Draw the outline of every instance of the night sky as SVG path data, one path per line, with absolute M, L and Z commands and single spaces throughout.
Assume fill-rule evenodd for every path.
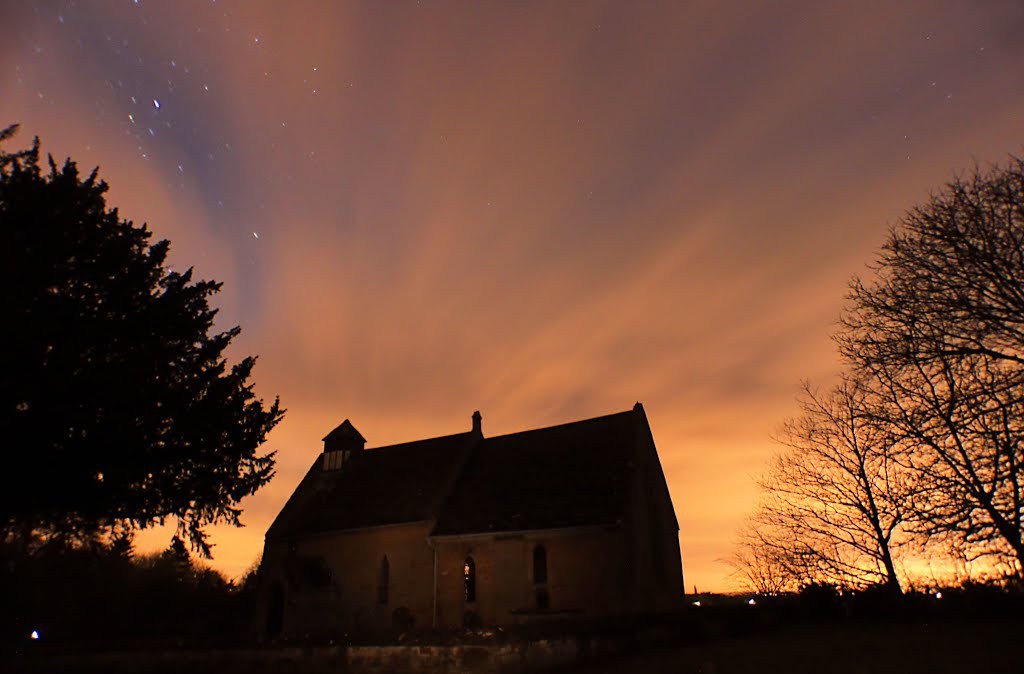
M 218 327 L 243 326 L 232 355 L 259 354 L 254 380 L 263 399 L 279 395 L 288 412 L 266 447 L 278 450 L 278 476 L 245 504 L 244 529 L 214 528 L 215 566 L 234 576 L 257 559 L 266 529 L 336 424 L 349 417 L 372 446 L 469 430 L 472 411 L 480 409 L 486 436 L 627 410 L 639 399 L 647 410 L 678 515 L 687 590 L 725 590 L 733 533 L 758 496 L 754 482 L 774 448 L 771 437 L 794 404 L 801 378 L 827 385 L 840 367 L 830 340 L 850 276 L 863 273 L 895 219 L 955 175 L 1024 152 L 1024 4 L 1017 0 L 889 2 L 302 2 L 8 2 L 0 4 L 0 126 L 23 125 L 9 151 L 42 136 L 43 150 L 100 170 L 121 213 L 172 241 L 171 263 L 224 283 Z M 170 534 L 143 536 L 143 547 L 164 547 Z

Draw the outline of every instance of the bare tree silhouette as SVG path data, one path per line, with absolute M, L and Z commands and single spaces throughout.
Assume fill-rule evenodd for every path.
M 912 502 L 914 531 L 958 543 L 973 558 L 995 555 L 1012 561 L 1015 575 L 1024 573 L 1024 302 L 1024 161 L 1012 157 L 1008 165 L 956 178 L 926 204 L 913 210 L 894 227 L 874 267 L 878 278 L 870 283 L 854 278 L 837 340 L 841 352 L 860 376 L 870 379 L 879 394 L 875 417 L 889 428 L 903 449 L 901 463 L 916 474 L 922 491 Z
M 783 540 L 768 540 L 774 530 L 765 530 L 753 519 L 747 521 L 739 531 L 732 554 L 722 560 L 732 568 L 731 577 L 736 579 L 747 589 L 761 595 L 774 596 L 797 589 L 801 581 L 800 570 L 793 565 L 793 556 Z
M 871 391 L 855 379 L 847 378 L 824 395 L 805 385 L 799 416 L 785 422 L 777 440 L 785 447 L 777 454 L 765 476 L 759 481 L 764 495 L 740 548 L 756 566 L 767 567 L 756 573 L 771 579 L 784 578 L 787 584 L 823 582 L 846 586 L 880 585 L 897 594 L 901 591 L 896 565 L 896 551 L 907 539 L 901 532 L 907 512 L 906 503 L 914 488 L 910 479 L 895 461 L 890 433 L 870 414 Z

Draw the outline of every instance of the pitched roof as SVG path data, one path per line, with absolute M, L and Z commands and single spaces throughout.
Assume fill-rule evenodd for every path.
M 615 523 L 624 516 L 633 466 L 637 432 L 635 412 L 629 411 L 565 424 L 485 439 L 477 447 L 461 472 L 454 488 L 441 509 L 433 533 L 444 535 L 541 529 Z
M 346 420 L 336 427 L 322 439 L 323 441 L 349 439 L 353 439 L 365 443 L 365 439 L 347 418 Z
M 432 519 L 453 479 L 460 462 L 479 436 L 472 432 L 452 435 L 355 452 L 341 470 L 325 471 L 321 468 L 322 455 L 318 454 L 313 464 L 268 531 L 267 538 L 284 538 L 326 531 L 352 529 Z
M 639 403 L 633 410 L 555 426 L 488 438 L 475 431 L 354 452 L 340 470 L 323 471 L 320 453 L 266 534 L 268 539 L 293 537 L 314 533 L 420 521 L 435 520 L 434 536 L 557 528 L 616 523 L 625 515 L 639 434 L 647 422 Z M 326 437 L 330 439 L 345 423 Z

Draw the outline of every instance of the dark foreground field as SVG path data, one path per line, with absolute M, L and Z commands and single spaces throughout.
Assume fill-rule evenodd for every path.
M 355 658 L 342 647 L 283 648 L 251 651 L 197 651 L 178 653 L 145 652 L 116 654 L 52 655 L 37 654 L 0 660 L 0 670 L 41 674 L 157 672 L 227 673 L 354 674 L 444 674 L 476 672 L 528 673 L 550 671 L 565 674 L 767 674 L 915 674 L 1024 673 L 1024 616 L 904 623 L 897 621 L 882 623 L 846 622 L 815 626 L 781 624 L 767 631 L 732 637 L 716 636 L 698 644 L 635 644 L 624 652 L 596 657 L 580 664 L 553 668 L 531 658 L 488 667 L 486 656 L 475 664 L 468 657 L 456 662 L 449 658 L 421 659 L 420 647 L 410 646 L 413 660 L 387 655 Z
M 669 674 L 769 674 L 773 673 L 812 674 L 939 674 L 996 673 L 1021 674 L 1024 670 L 1024 616 L 1014 619 L 980 620 L 915 624 L 846 624 L 817 627 L 787 627 L 771 633 L 729 639 L 630 656 L 600 664 L 594 663 L 571 669 L 574 674 L 664 673 Z

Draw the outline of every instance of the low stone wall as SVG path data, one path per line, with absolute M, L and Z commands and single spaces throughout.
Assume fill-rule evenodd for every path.
M 577 660 L 581 655 L 578 642 L 574 638 L 488 645 L 436 646 L 365 646 L 348 648 L 347 657 L 350 674 L 389 674 L 396 672 L 415 674 L 465 674 L 485 672 L 499 674 L 524 674 L 528 672 L 542 672 Z

